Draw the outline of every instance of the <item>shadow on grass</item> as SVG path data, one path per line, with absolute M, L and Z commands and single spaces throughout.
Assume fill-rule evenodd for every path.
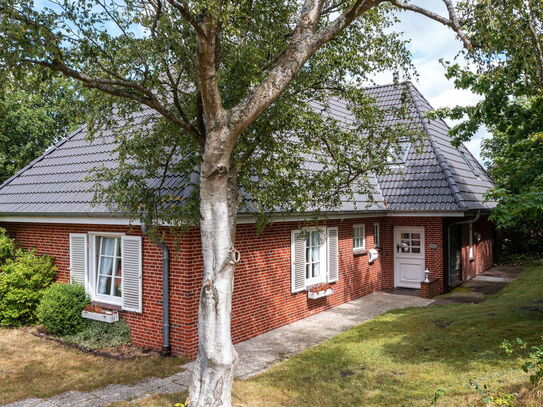
M 350 330 L 277 366 L 264 375 L 239 384 L 241 405 L 246 406 L 274 405 L 289 406 L 295 401 L 298 406 L 428 406 L 436 389 L 445 388 L 449 397 L 456 397 L 475 392 L 469 381 L 487 384 L 496 388 L 517 386 L 527 378 L 520 370 L 518 361 L 501 351 L 500 346 L 504 339 L 522 338 L 531 344 L 540 340 L 543 328 L 543 268 L 532 267 L 499 293 L 478 304 L 460 304 L 398 310 L 390 312 Z M 255 397 L 253 392 L 259 392 L 261 397 Z

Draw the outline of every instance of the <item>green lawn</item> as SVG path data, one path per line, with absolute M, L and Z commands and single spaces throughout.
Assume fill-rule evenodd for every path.
M 429 406 L 436 390 L 442 389 L 446 392 L 439 404 L 445 406 L 462 405 L 480 398 L 470 381 L 496 390 L 517 391 L 526 383 L 527 377 L 519 368 L 521 361 L 504 354 L 499 347 L 503 339 L 522 338 L 530 343 L 536 344 L 543 335 L 543 266 L 530 266 L 514 281 L 497 294 L 480 304 L 451 305 L 393 311 L 348 331 L 277 366 L 255 379 L 245 382 L 237 382 L 236 399 L 240 405 L 263 406 Z
M 528 382 L 527 375 L 520 370 L 521 359 L 508 356 L 499 348 L 503 340 L 520 337 L 532 344 L 537 343 L 543 335 L 543 266 L 527 266 L 520 277 L 500 292 L 480 304 L 449 305 L 393 311 L 365 323 L 274 367 L 264 374 L 247 381 L 237 381 L 234 388 L 234 399 L 237 406 L 265 407 L 280 406 L 288 407 L 385 406 L 430 406 L 437 389 L 444 389 L 445 395 L 438 400 L 437 406 L 483 406 L 482 397 L 475 389 L 475 385 L 488 386 L 491 391 L 522 392 Z M 183 394 L 176 396 L 158 396 L 142 401 L 140 406 L 172 405 L 173 400 L 182 401 Z M 543 392 L 537 396 L 525 397 L 520 406 L 542 406 Z

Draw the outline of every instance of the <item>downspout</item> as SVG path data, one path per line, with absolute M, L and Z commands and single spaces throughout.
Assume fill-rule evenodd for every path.
M 163 325 L 163 339 L 161 353 L 162 356 L 171 356 L 170 331 L 169 290 L 169 270 L 170 266 L 169 253 L 169 249 L 165 243 L 153 236 L 148 234 L 148 229 L 146 224 L 142 222 L 141 228 L 144 235 L 148 237 L 151 241 L 162 249 L 163 264 L 162 273 L 162 289 L 163 299 L 162 303 Z
M 474 218 L 470 220 L 454 222 L 449 224 L 447 230 L 447 248 L 448 246 L 447 255 L 448 255 L 447 262 L 447 270 L 448 284 L 450 284 L 451 268 L 451 233 L 452 227 L 456 225 L 469 224 L 473 224 L 479 220 L 480 216 L 480 210 L 478 210 Z

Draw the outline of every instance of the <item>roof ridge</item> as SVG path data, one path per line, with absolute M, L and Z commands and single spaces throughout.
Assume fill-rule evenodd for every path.
M 9 184 L 12 180 L 21 175 L 26 171 L 31 168 L 37 163 L 41 161 L 50 154 L 63 144 L 81 132 L 88 125 L 84 124 L 70 134 L 64 138 L 59 140 L 43 153 L 38 157 L 22 168 L 13 175 L 5 180 L 0 185 L 0 191 L 5 186 Z
M 416 91 L 430 107 L 431 105 L 411 82 L 409 88 L 409 93 L 414 105 L 418 117 L 428 137 L 432 149 L 436 157 L 438 163 L 456 202 L 460 208 L 468 208 L 458 186 L 456 179 L 452 173 L 445 157 L 438 147 L 436 145 L 431 135 L 427 124 L 421 112 L 421 108 L 413 92 Z
M 364 90 L 381 88 L 390 87 L 395 87 L 399 85 L 403 85 L 407 84 L 408 85 L 412 85 L 412 82 L 409 80 L 405 80 L 400 82 L 395 83 L 393 82 L 391 83 L 378 85 L 366 86 L 363 87 Z

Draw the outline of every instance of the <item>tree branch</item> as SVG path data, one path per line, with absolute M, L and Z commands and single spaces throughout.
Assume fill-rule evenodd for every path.
M 317 24 L 320 18 L 323 5 L 323 0 L 305 0 L 301 10 L 297 25 L 294 32 L 294 38 L 296 38 L 309 33 L 314 33 L 317 27 Z
M 532 42 L 536 52 L 536 62 L 538 66 L 539 85 L 543 92 L 543 51 L 540 39 L 537 31 L 534 25 L 533 18 L 533 10 L 529 10 L 527 14 L 528 14 L 528 24 L 530 31 Z
M 193 131 L 191 125 L 173 114 L 165 107 L 161 104 L 157 98 L 150 90 L 146 89 L 135 83 L 123 80 L 115 80 L 95 78 L 89 76 L 83 73 L 70 68 L 60 61 L 54 61 L 50 62 L 30 59 L 24 59 L 21 61 L 45 67 L 54 71 L 60 72 L 67 76 L 82 82 L 84 86 L 96 89 L 111 95 L 120 97 L 136 101 L 151 108 L 186 131 L 201 144 L 201 139 Z
M 186 21 L 193 27 L 197 34 L 201 36 L 206 36 L 202 26 L 199 23 L 196 18 L 192 13 L 189 6 L 185 1 L 181 0 L 166 0 L 171 6 L 178 10 Z
M 387 0 L 392 4 L 401 9 L 414 12 L 425 16 L 431 19 L 449 27 L 453 30 L 464 44 L 465 47 L 469 50 L 473 49 L 473 43 L 463 30 L 460 24 L 453 4 L 451 0 L 442 0 L 448 10 L 449 18 L 444 17 L 427 9 L 411 4 L 406 3 L 401 0 Z
M 217 71 L 217 43 L 218 39 L 216 33 L 217 28 L 212 20 L 209 16 L 203 16 L 204 35 L 197 34 L 197 59 L 198 67 L 197 71 L 198 77 L 198 85 L 201 95 L 203 109 L 205 117 L 207 123 L 211 123 L 211 128 L 217 122 L 223 119 L 224 111 L 222 104 L 222 99 L 218 84 Z
M 306 0 L 297 24 L 296 33 L 291 43 L 265 78 L 235 107 L 229 113 L 229 127 L 234 130 L 232 134 L 238 135 L 270 105 L 275 101 L 292 80 L 302 66 L 322 45 L 328 42 L 343 31 L 352 21 L 366 11 L 387 0 L 356 0 L 354 4 L 346 10 L 319 32 L 315 32 L 315 25 L 319 18 L 322 7 L 322 2 L 315 0 Z

